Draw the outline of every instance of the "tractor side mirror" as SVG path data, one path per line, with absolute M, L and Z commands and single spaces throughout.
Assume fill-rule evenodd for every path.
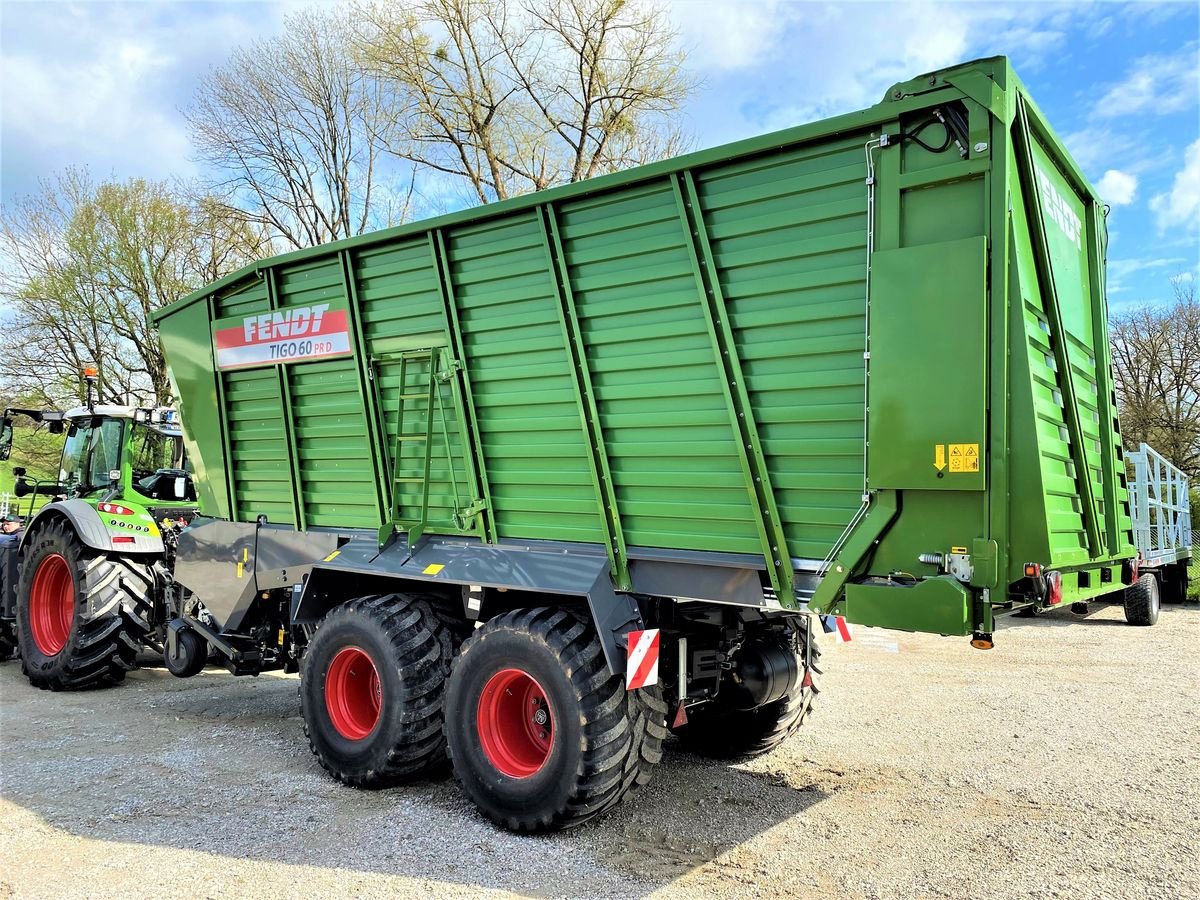
M 0 462 L 9 459 L 11 452 L 13 441 L 13 429 L 11 419 L 4 418 L 0 423 Z
M 64 422 L 60 420 L 56 421 L 48 421 L 48 433 L 56 435 L 63 434 L 66 429 Z

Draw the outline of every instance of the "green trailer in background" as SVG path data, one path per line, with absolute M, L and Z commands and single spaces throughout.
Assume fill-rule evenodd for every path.
M 343 782 L 374 785 L 423 773 L 449 756 L 469 796 L 493 820 L 520 831 L 574 824 L 601 812 L 646 778 L 669 724 L 692 749 L 728 757 L 767 751 L 804 721 L 816 687 L 815 612 L 869 625 L 966 636 L 988 649 L 1000 615 L 1114 596 L 1136 623 L 1149 617 L 1152 589 L 1136 577 L 1136 552 L 1108 352 L 1103 206 L 1002 57 L 964 64 L 896 85 L 874 108 L 602 178 L 265 260 L 218 282 L 157 314 L 206 516 L 181 533 L 174 578 L 210 612 L 217 627 L 179 615 L 171 639 L 219 649 L 238 673 L 300 666 L 306 732 L 321 763 Z

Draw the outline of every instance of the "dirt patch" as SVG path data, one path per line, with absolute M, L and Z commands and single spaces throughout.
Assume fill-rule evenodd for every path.
M 649 786 L 599 821 L 559 835 L 522 839 L 497 830 L 477 816 L 450 779 L 374 793 L 343 788 L 321 772 L 302 738 L 294 677 L 236 679 L 216 670 L 182 682 L 159 670 L 138 671 L 120 689 L 82 694 L 51 694 L 30 688 L 15 663 L 0 668 L 0 897 L 293 897 L 518 894 L 530 896 L 803 897 L 1198 897 L 1200 891 L 1200 658 L 1194 651 L 1200 608 L 1167 606 L 1156 628 L 1126 628 L 1114 607 L 1083 620 L 1066 613 L 1002 629 L 994 652 L 972 651 L 963 640 L 861 630 L 850 645 L 829 647 L 820 708 L 799 735 L 768 757 L 736 767 L 709 762 L 671 748 Z

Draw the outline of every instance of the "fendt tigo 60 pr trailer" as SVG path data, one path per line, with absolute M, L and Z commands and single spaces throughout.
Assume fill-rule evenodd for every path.
M 305 731 L 322 765 L 347 784 L 381 784 L 419 775 L 449 759 L 469 796 L 491 819 L 518 831 L 575 824 L 602 812 L 647 778 L 670 725 L 691 749 L 725 757 L 765 752 L 797 728 L 810 709 L 818 667 L 813 614 L 842 615 L 857 623 L 958 635 L 989 648 L 998 614 L 1123 593 L 1131 619 L 1143 621 L 1156 597 L 1152 580 L 1138 581 L 1110 368 L 1104 292 L 1105 229 L 1101 203 L 1001 57 L 962 65 L 897 85 L 872 109 L 520 198 L 272 258 L 219 281 L 158 314 L 206 515 L 180 535 L 175 577 L 220 626 L 177 617 L 172 639 L 213 644 L 239 673 L 299 666 Z

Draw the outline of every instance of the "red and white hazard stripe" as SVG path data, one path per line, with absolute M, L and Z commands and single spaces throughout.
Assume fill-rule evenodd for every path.
M 658 680 L 660 637 L 660 629 L 629 631 L 627 660 L 626 683 L 627 690 L 633 690 L 657 684 Z

